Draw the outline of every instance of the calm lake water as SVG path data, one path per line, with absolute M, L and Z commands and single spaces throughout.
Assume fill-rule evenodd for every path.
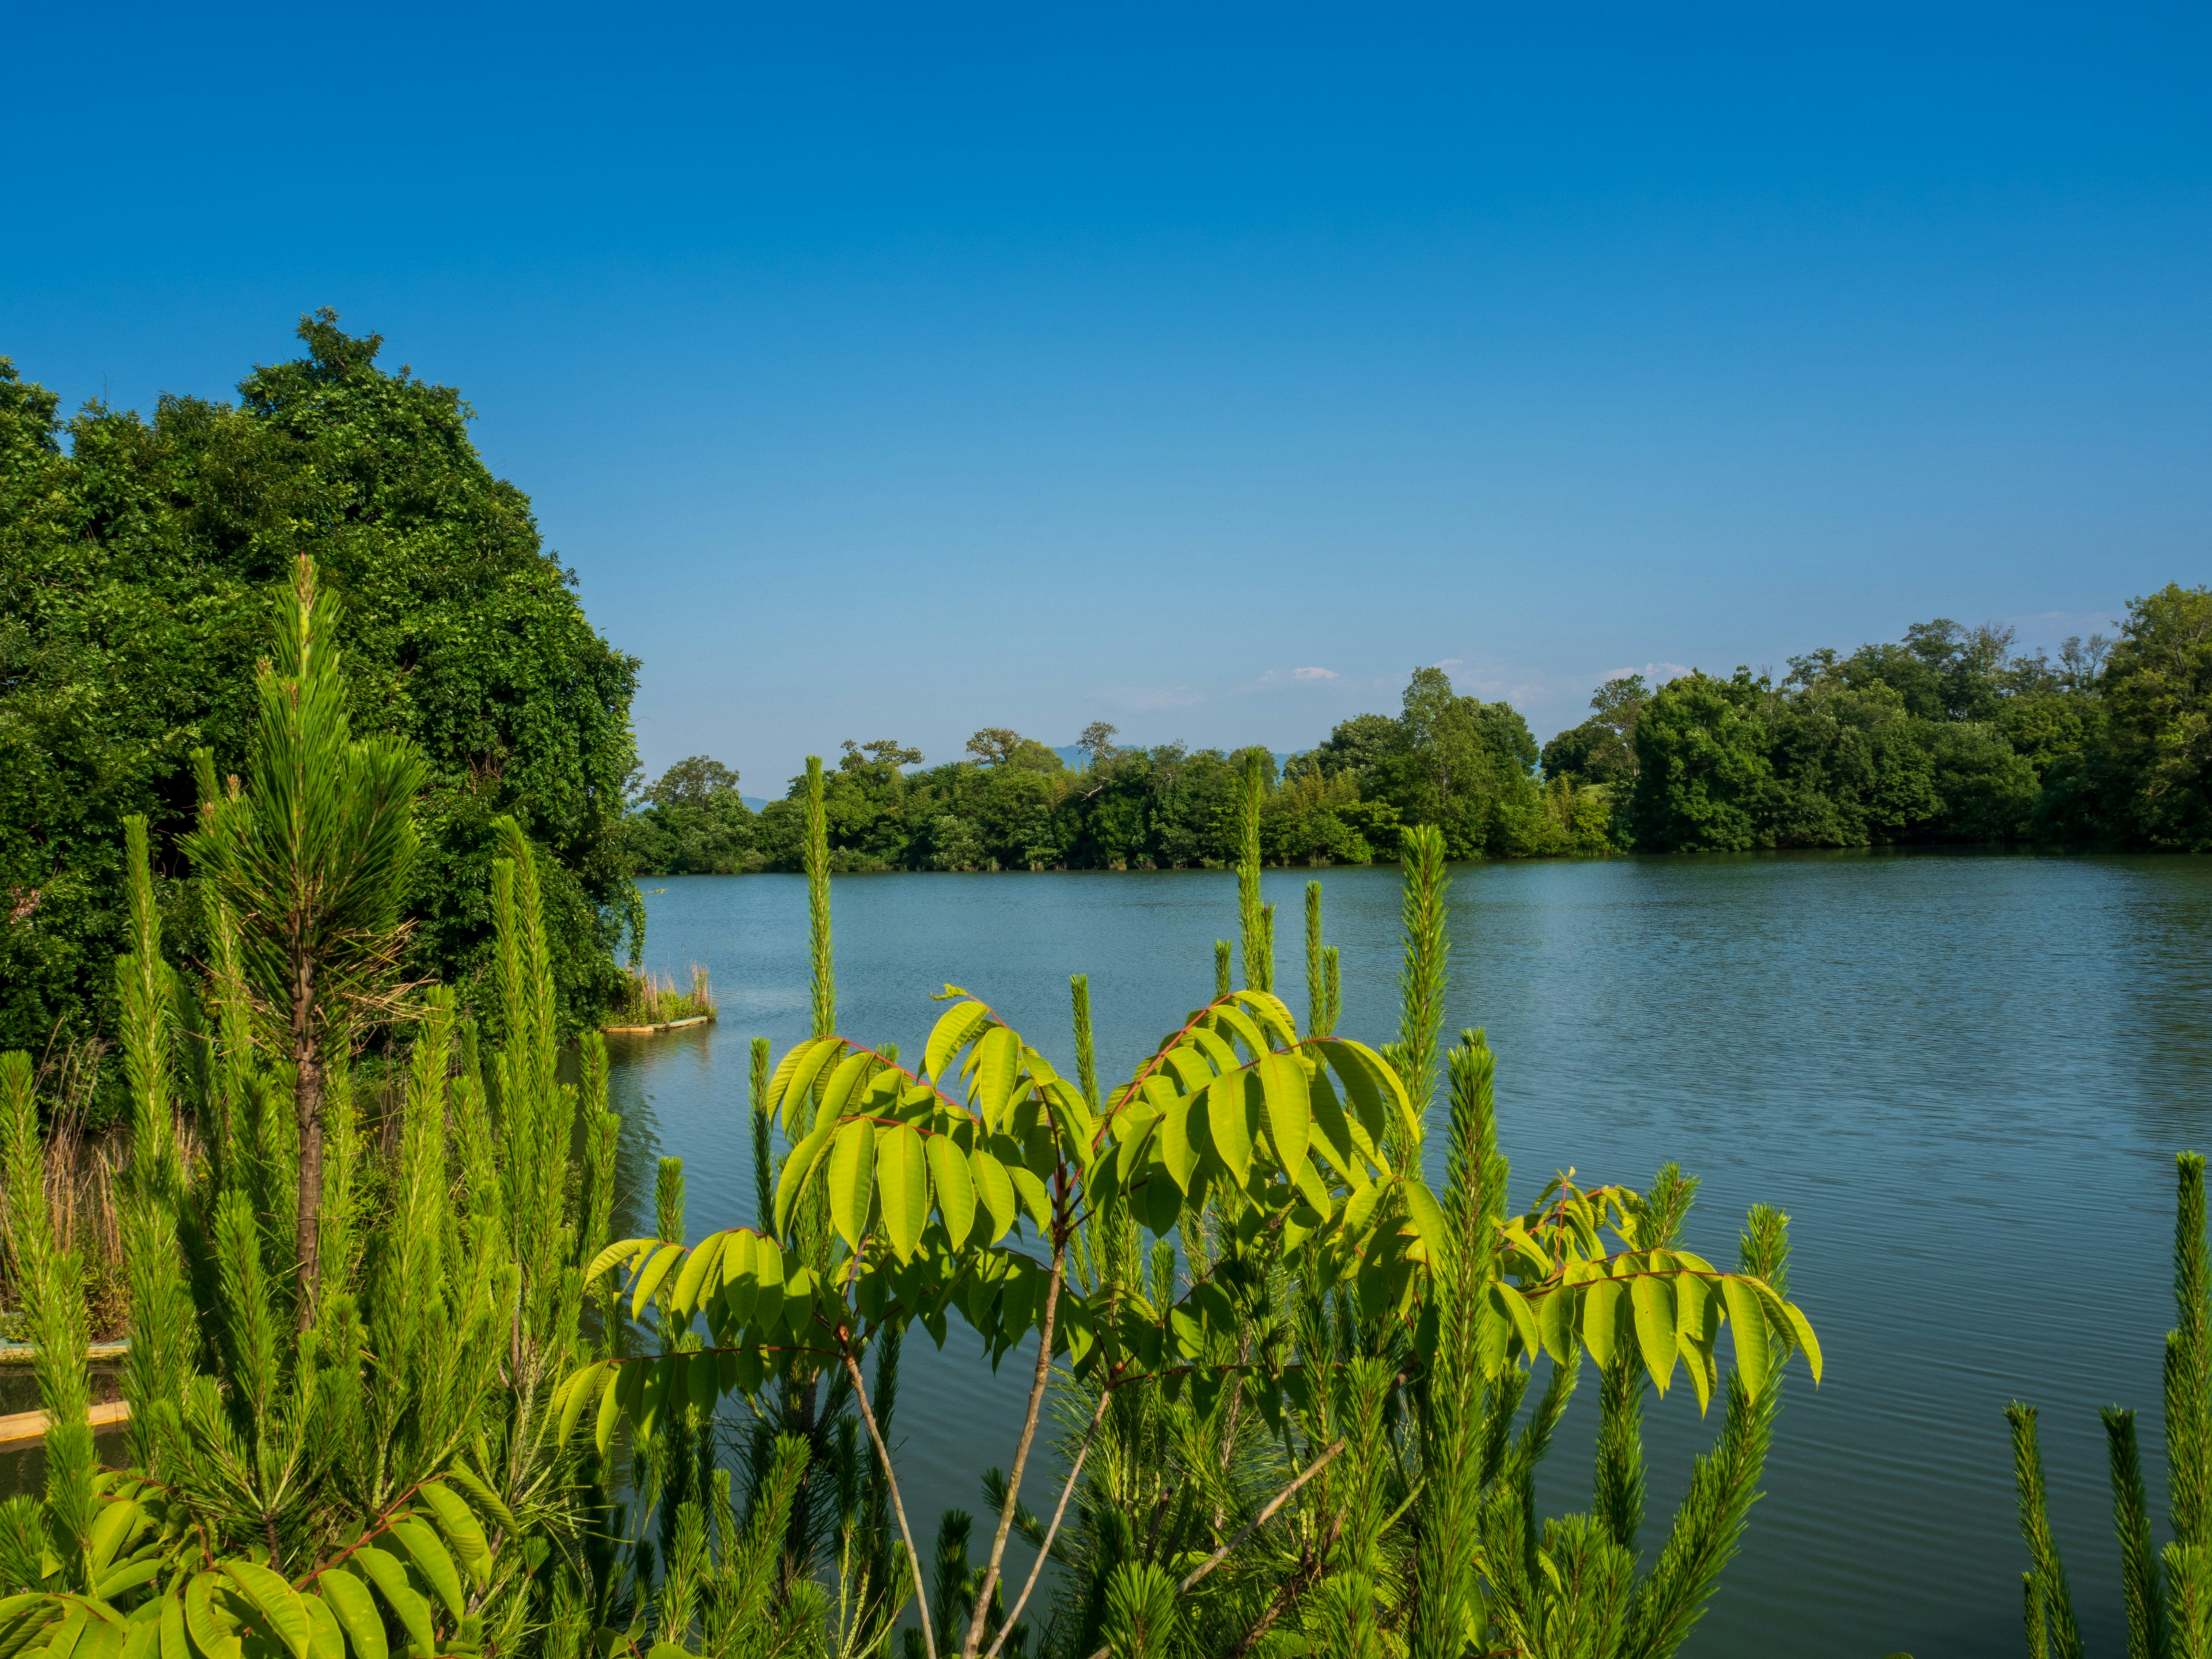
M 1744 1208 L 1764 1200 L 1793 1217 L 1792 1288 L 1822 1335 L 1826 1384 L 1795 1367 L 1747 1543 L 1686 1652 L 1711 1656 L 2018 1655 L 2021 1589 L 2003 1403 L 2015 1395 L 2039 1403 L 2057 1532 L 2091 1650 L 2124 1641 L 2097 1407 L 2114 1400 L 2142 1408 L 2154 1494 L 2164 1504 L 2157 1426 L 2161 1335 L 2169 1325 L 2173 1151 L 2212 1146 L 2212 860 L 1819 854 L 1461 866 L 1452 885 L 1453 976 L 1447 1030 L 1484 1024 L 1498 1054 L 1499 1127 L 1521 1205 L 1558 1169 L 1640 1184 L 1668 1157 L 1705 1179 L 1687 1241 L 1729 1261 Z M 842 1030 L 918 1055 L 946 980 L 980 994 L 1071 1071 L 1066 975 L 1091 975 L 1103 1077 L 1123 1075 L 1212 990 L 1212 940 L 1234 934 L 1234 878 L 1224 872 L 839 877 L 833 890 Z M 707 965 L 722 1009 L 717 1026 L 615 1044 L 615 1087 L 635 1171 L 655 1152 L 686 1159 L 692 1234 L 750 1220 L 745 1045 L 757 1033 L 782 1048 L 807 1033 L 805 889 L 798 877 L 674 878 L 649 896 L 648 965 L 671 973 Z M 943 1354 L 912 1338 L 901 1392 L 902 1460 L 922 1529 L 945 1505 L 982 1509 L 976 1474 L 1008 1455 L 1020 1406 L 1014 1364 L 994 1378 L 957 1319 Z M 1400 940 L 1395 870 L 1324 871 L 1328 937 L 1344 951 L 1344 1032 L 1376 1043 L 1395 1034 Z M 1649 1408 L 1646 1559 L 1656 1550 L 1695 1454 L 1717 1435 L 1685 1384 Z M 1585 1508 L 1595 1388 L 1586 1385 L 1545 1474 L 1545 1511 Z M 1301 870 L 1267 875 L 1284 943 L 1277 978 L 1302 1013 Z

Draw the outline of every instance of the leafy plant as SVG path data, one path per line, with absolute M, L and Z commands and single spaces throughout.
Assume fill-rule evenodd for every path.
M 1488 1114 L 1487 1051 L 1471 1036 L 1454 1052 L 1454 1176 L 1441 1197 L 1418 1174 L 1425 1125 L 1399 1064 L 1352 1040 L 1300 1033 L 1282 1000 L 1248 983 L 1190 1012 L 1121 1086 L 1102 1097 L 1093 1070 L 1086 985 L 1073 983 L 1077 1067 L 1066 1076 L 982 1000 L 951 986 L 918 1069 L 835 1033 L 825 880 L 816 886 L 816 1035 L 782 1056 L 762 1100 L 788 1146 L 762 1221 L 685 1244 L 666 1234 L 610 1245 L 588 1276 L 625 1269 L 630 1313 L 658 1310 L 658 1351 L 610 1357 L 575 1370 L 558 1399 L 563 1432 L 590 1420 L 603 1453 L 626 1419 L 641 1438 L 732 1392 L 765 1415 L 769 1392 L 824 1371 L 840 1375 L 872 1449 L 916 1599 L 923 1654 L 997 1655 L 1013 1641 L 1096 1446 L 1112 1468 L 1086 1486 L 1087 1589 L 1055 1626 L 1105 1637 L 1101 1651 L 1163 1651 L 1176 1622 L 1200 1616 L 1187 1597 L 1299 1497 L 1304 1553 L 1252 1630 L 1247 1650 L 1291 1613 L 1330 1650 L 1376 1651 L 1408 1601 L 1393 1553 L 1420 1499 L 1394 1473 L 1407 1412 L 1426 1410 L 1437 1437 L 1480 1437 L 1453 1504 L 1481 1522 L 1486 1604 L 1462 1540 L 1421 1573 L 1426 1651 L 1456 1653 L 1494 1627 L 1556 1651 L 1670 1653 L 1709 1592 L 1749 1503 L 1782 1358 L 1800 1348 L 1820 1370 L 1813 1331 L 1778 1285 L 1780 1220 L 1753 1221 L 1762 1243 L 1726 1273 L 1675 1243 L 1687 1185 L 1669 1176 L 1652 1197 L 1559 1179 L 1528 1214 L 1509 1219 Z M 928 1572 L 862 1365 L 917 1324 L 941 1345 L 954 1311 L 981 1335 L 994 1365 L 1032 1340 L 1030 1386 L 981 1567 Z M 1509 1566 L 1498 1524 L 1547 1443 L 1584 1352 L 1620 1385 L 1612 1422 L 1615 1472 L 1635 1456 L 1630 1405 L 1686 1368 L 1702 1405 L 1718 1389 L 1722 1326 L 1734 1332 L 1729 1436 L 1653 1573 L 1632 1588 L 1634 1522 L 1620 1514 L 1561 1526 Z M 1407 1013 L 1399 1054 L 1431 1042 L 1443 949 L 1441 852 L 1410 861 Z M 1050 1520 L 1024 1519 L 1018 1495 L 1054 1384 L 1082 1410 Z M 1595 1539 L 1609 1613 L 1580 1647 L 1543 1632 L 1597 1615 L 1596 1589 L 1540 1595 L 1510 1574 L 1551 1574 Z M 1264 975 L 1269 920 L 1243 883 L 1247 972 Z M 1018 1528 L 1036 1549 L 1031 1572 L 1001 1612 L 1006 1545 Z M 1553 1377 L 1534 1420 L 1516 1437 L 1510 1424 L 1540 1358 Z M 1166 1468 L 1183 1477 L 1147 1506 L 1111 1483 Z M 968 1617 L 950 1621 L 932 1597 L 957 1594 Z
M 2165 1339 L 2164 1410 L 2172 1540 L 2160 1552 L 2154 1550 L 2134 1412 L 2112 1405 L 2100 1413 L 2106 1436 L 2115 1528 L 2120 1544 L 2130 1659 L 2197 1659 L 2212 1651 L 2212 1257 L 2208 1256 L 2203 1155 L 2187 1151 L 2178 1154 L 2173 1282 L 2178 1325 Z M 2083 1644 L 2064 1569 L 2051 1530 L 2034 1407 L 2017 1401 L 2008 1406 L 2021 1531 L 2033 1565 L 2022 1577 L 2027 1644 L 2033 1659 L 2081 1659 Z

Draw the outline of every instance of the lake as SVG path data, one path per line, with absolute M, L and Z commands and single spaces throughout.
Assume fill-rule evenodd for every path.
M 1748 1540 L 1685 1653 L 1718 1656 L 2019 1655 L 2023 1553 L 2014 1527 L 2004 1402 L 2038 1402 L 2056 1527 L 2091 1650 L 2124 1642 L 2099 1407 L 2113 1401 L 2141 1407 L 2154 1506 L 2164 1506 L 2158 1424 L 2161 1337 L 2169 1325 L 2174 1150 L 2211 1147 L 2212 860 L 1856 853 L 1464 866 L 1454 870 L 1448 1034 L 1480 1024 L 1497 1051 L 1499 1127 L 1519 1207 L 1559 1169 L 1641 1186 L 1667 1158 L 1705 1178 L 1687 1244 L 1729 1263 L 1744 1209 L 1763 1200 L 1793 1217 L 1792 1289 L 1822 1337 L 1827 1378 L 1818 1390 L 1795 1364 Z M 1168 872 L 841 876 L 832 884 L 842 1031 L 918 1055 L 947 980 L 981 994 L 1071 1072 L 1066 976 L 1091 975 L 1103 1079 L 1109 1087 L 1212 992 L 1212 941 L 1235 934 L 1232 873 Z M 611 1044 L 629 1170 L 659 1152 L 686 1159 L 691 1235 L 750 1220 L 746 1042 L 764 1034 L 781 1050 L 809 1030 L 805 885 L 801 878 L 670 878 L 647 897 L 649 967 L 708 966 L 722 1012 L 716 1026 Z M 902 1466 L 919 1533 L 951 1504 L 981 1513 L 980 1469 L 1009 1455 L 1021 1397 L 1013 1361 L 995 1378 L 957 1316 L 944 1353 L 911 1337 L 901 1388 Z M 1395 869 L 1268 872 L 1280 939 L 1278 982 L 1303 1020 L 1302 887 L 1321 875 L 1330 940 L 1343 949 L 1343 1033 L 1376 1044 L 1395 1035 L 1401 945 Z M 1695 1454 L 1717 1435 L 1685 1384 L 1648 1403 L 1646 1559 L 1656 1553 Z M 1541 1485 L 1544 1512 L 1584 1508 L 1596 1391 L 1589 1372 Z

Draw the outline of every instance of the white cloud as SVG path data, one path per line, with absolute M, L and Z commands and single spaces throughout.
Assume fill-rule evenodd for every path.
M 1267 690 L 1287 687 L 1322 685 L 1340 680 L 1342 677 L 1335 671 L 1316 666 L 1306 666 L 1284 670 L 1280 669 L 1267 671 L 1249 685 L 1248 690 Z
M 1205 702 L 1204 695 L 1188 686 L 1168 687 L 1125 687 L 1110 690 L 1106 695 L 1116 706 L 1127 710 L 1145 711 L 1188 707 Z
M 1332 680 L 1340 678 L 1335 672 L 1325 668 L 1310 666 L 1296 668 L 1291 672 L 1294 678 L 1304 681 Z

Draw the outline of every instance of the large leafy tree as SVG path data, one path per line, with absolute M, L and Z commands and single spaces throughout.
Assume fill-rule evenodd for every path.
M 2113 743 L 2114 793 L 2128 829 L 2151 844 L 2202 851 L 2212 848 L 2212 590 L 2171 585 L 2131 603 L 2121 638 L 2112 649 L 2103 675 Z
M 264 648 L 272 592 L 304 553 L 342 599 L 353 730 L 412 738 L 428 768 L 420 818 L 425 848 L 410 899 L 418 969 L 465 983 L 488 963 L 493 822 L 511 814 L 529 839 L 543 889 L 562 1024 L 580 1024 L 619 988 L 611 948 L 625 917 L 626 873 L 618 830 L 634 750 L 627 718 L 638 665 L 594 633 L 578 605 L 572 575 L 544 550 L 526 495 L 486 469 L 466 434 L 471 411 L 455 390 L 378 367 L 379 337 L 347 335 L 326 311 L 301 322 L 302 357 L 255 370 L 235 404 L 165 395 L 150 417 L 93 404 L 64 425 L 53 396 L 0 365 L 0 888 L 9 919 L 0 936 L 0 1043 L 31 1045 L 114 1030 L 113 992 L 106 970 L 122 939 L 121 818 L 143 813 L 167 872 L 195 807 L 190 751 L 209 746 L 221 774 L 239 769 L 254 713 L 253 664 Z M 184 947 L 198 947 L 180 912 Z

